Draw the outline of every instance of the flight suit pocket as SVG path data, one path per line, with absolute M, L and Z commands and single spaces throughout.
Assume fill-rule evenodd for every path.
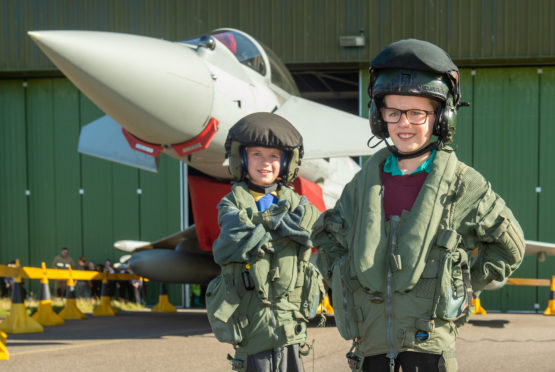
M 325 291 L 322 276 L 316 267 L 312 263 L 308 262 L 304 267 L 304 273 L 299 273 L 304 276 L 303 284 L 301 294 L 300 311 L 306 319 L 313 319 L 316 315 L 318 306 L 325 295 Z
M 229 343 L 235 345 L 239 344 L 242 340 L 241 327 L 246 325 L 242 323 L 238 313 L 240 299 L 228 274 L 223 274 L 211 280 L 207 288 L 206 297 L 207 315 L 212 329 L 217 339 L 221 342 Z
M 463 248 L 457 247 L 461 236 L 450 230 L 444 230 L 445 234 L 439 236 L 438 244 L 446 249 L 443 256 L 438 281 L 438 286 L 435 297 L 437 298 L 436 309 L 436 315 L 445 320 L 456 320 L 460 318 L 469 311 L 469 304 L 472 297 L 472 289 L 470 283 L 470 271 L 468 255 Z
M 332 281 L 332 294 L 336 325 L 340 334 L 344 339 L 349 340 L 359 337 L 354 304 L 354 292 L 352 282 L 354 281 L 350 278 L 349 259 L 346 255 L 337 260 L 333 268 Z

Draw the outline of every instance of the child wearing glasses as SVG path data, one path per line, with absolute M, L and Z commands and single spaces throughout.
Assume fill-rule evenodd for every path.
M 472 296 L 478 294 L 491 280 L 503 281 L 515 271 L 522 261 L 525 244 L 520 226 L 501 198 L 491 190 L 490 184 L 475 170 L 459 161 L 453 149 L 448 145 L 454 137 L 457 110 L 461 99 L 458 68 L 441 48 L 428 42 L 411 39 L 390 44 L 372 60 L 370 70 L 370 125 L 373 135 L 387 146 L 372 156 L 345 189 L 335 207 L 323 214 L 314 226 L 313 241 L 318 250 L 318 266 L 331 287 L 337 327 L 342 337 L 354 341 L 346 359 L 352 370 L 361 371 L 434 371 L 456 371 L 455 344 L 458 328 L 466 322 L 471 311 Z M 471 260 L 469 252 L 477 248 L 477 256 Z

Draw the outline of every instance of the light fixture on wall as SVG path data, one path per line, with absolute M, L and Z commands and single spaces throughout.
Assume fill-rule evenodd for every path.
M 365 39 L 364 30 L 360 30 L 360 34 L 358 35 L 348 35 L 340 36 L 339 41 L 341 47 L 361 47 L 365 46 Z

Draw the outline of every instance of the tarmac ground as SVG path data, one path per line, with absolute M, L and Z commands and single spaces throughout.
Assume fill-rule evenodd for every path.
M 155 313 L 148 311 L 122 312 L 114 317 L 95 317 L 90 314 L 83 320 L 67 320 L 62 327 L 45 327 L 44 333 L 8 334 L 7 345 L 9 361 L 0 361 L 0 371 L 41 371 L 45 372 L 70 370 L 89 371 L 149 371 L 162 370 L 185 371 L 231 371 L 226 355 L 233 354 L 232 346 L 218 342 L 212 333 L 204 310 L 180 310 L 176 313 Z M 457 343 L 457 357 L 460 371 L 555 371 L 555 317 L 538 314 L 520 314 L 490 313 L 486 315 L 475 316 L 461 330 Z M 352 343 L 341 338 L 334 325 L 333 317 L 329 317 L 327 326 L 323 329 L 311 324 L 308 333 L 309 342 L 314 339 L 314 352 L 304 359 L 305 371 L 348 371 L 345 355 Z

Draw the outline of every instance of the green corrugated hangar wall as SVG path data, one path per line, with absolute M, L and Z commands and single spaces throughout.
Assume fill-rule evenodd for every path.
M 462 109 L 457 141 L 461 159 L 479 170 L 491 183 L 494 190 L 503 197 L 523 228 L 526 239 L 555 242 L 555 230 L 552 225 L 555 220 L 555 174 L 552 161 L 555 157 L 555 150 L 550 143 L 555 137 L 555 108 L 553 104 L 555 97 L 555 67 L 525 68 L 500 68 L 476 69 L 474 75 L 467 69 L 463 76 L 463 93 L 471 103 L 471 109 Z M 484 292 L 482 302 L 486 309 L 509 310 L 533 310 L 536 303 L 542 312 L 548 304 L 549 288 L 505 286 L 501 290 Z M 555 273 L 555 257 L 548 257 L 545 263 L 538 262 L 536 256 L 528 256 L 513 277 L 524 278 L 551 278 Z
M 23 79 L 0 80 L 0 163 L 0 262 L 4 264 L 18 258 L 24 266 L 40 266 L 43 261 L 49 266 L 61 247 L 66 246 L 76 262 L 80 255 L 101 265 L 107 258 L 116 263 L 122 254 L 113 248 L 113 242 L 123 239 L 130 239 L 154 241 L 180 230 L 180 189 L 179 162 L 166 156 L 161 158 L 159 175 L 76 153 L 80 127 L 105 115 L 65 78 Z M 150 303 L 157 300 L 158 285 L 153 283 L 148 285 Z M 170 286 L 169 293 L 173 300 L 180 304 L 180 286 Z M 38 283 L 33 282 L 30 288 L 37 295 Z

